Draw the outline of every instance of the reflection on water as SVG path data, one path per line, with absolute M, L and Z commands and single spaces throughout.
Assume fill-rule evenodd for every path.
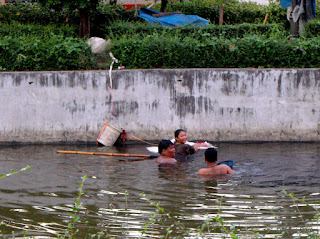
M 313 230 L 319 232 L 320 225 L 314 218 L 315 212 L 319 210 L 320 192 L 320 144 L 286 143 L 267 143 L 263 144 L 219 144 L 219 160 L 233 160 L 236 174 L 230 177 L 201 178 L 196 175 L 198 169 L 205 166 L 203 151 L 197 153 L 178 165 L 158 165 L 152 160 L 137 161 L 126 163 L 122 161 L 129 158 L 77 155 L 56 154 L 56 150 L 74 150 L 149 154 L 144 145 L 128 145 L 120 150 L 114 147 L 44 146 L 0 147 L 0 173 L 6 173 L 30 165 L 32 169 L 0 180 L 0 219 L 6 224 L 0 227 L 2 233 L 10 237 L 13 229 L 16 236 L 22 236 L 26 229 L 28 235 L 54 237 L 56 233 L 66 230 L 67 225 L 79 185 L 82 175 L 88 175 L 84 185 L 84 194 L 80 200 L 84 203 L 79 214 L 89 222 L 82 225 L 79 237 L 95 232 L 104 231 L 110 236 L 118 238 L 135 238 L 140 236 L 147 224 L 148 228 L 144 235 L 150 235 L 154 238 L 162 238 L 167 232 L 161 224 L 168 226 L 173 224 L 172 218 L 163 217 L 161 222 L 156 207 L 150 202 L 156 202 L 183 226 L 188 229 L 189 238 L 198 237 L 199 228 L 208 219 L 212 220 L 212 229 L 205 237 L 224 238 L 223 232 L 214 219 L 219 215 L 226 226 L 233 225 L 245 239 L 255 237 L 255 233 L 262 235 L 268 234 L 268 238 L 275 238 L 279 236 L 290 238 L 297 234 L 300 229 L 307 233 Z M 283 189 L 299 198 L 306 197 L 306 202 L 300 202 L 283 193 Z M 185 231 L 179 227 L 175 227 L 172 236 L 186 235 Z M 156 221 L 154 226 L 150 221 L 156 213 Z M 146 199 L 140 194 L 146 194 Z

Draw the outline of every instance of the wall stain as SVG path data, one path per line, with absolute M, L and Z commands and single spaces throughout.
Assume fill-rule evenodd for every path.
M 98 85 L 99 79 L 96 78 L 94 74 L 94 78 L 93 76 L 91 80 L 92 88 L 94 88 L 94 89 L 98 88 Z
M 157 109 L 159 105 L 159 100 L 156 100 L 152 102 L 151 107 L 153 110 Z
M 74 88 L 75 86 L 75 80 L 76 74 L 77 73 L 73 72 L 69 74 L 68 77 L 68 85 L 70 88 Z
M 120 71 L 113 71 L 112 74 L 112 88 L 114 89 L 118 89 L 120 86 L 120 81 L 124 84 L 124 88 L 127 90 L 130 87 L 135 83 L 137 79 L 134 78 L 134 73 L 133 75 L 131 71 L 122 70 Z M 108 73 L 106 76 L 106 82 L 107 88 L 110 88 L 110 78 Z
M 43 74 L 41 74 L 40 79 L 40 81 L 39 82 L 41 87 L 48 87 L 48 79 L 47 75 Z
M 65 104 L 64 103 L 65 108 L 73 115 L 74 113 L 78 111 L 80 112 L 84 112 L 86 111 L 86 107 L 85 104 L 77 104 L 76 100 L 71 101 L 73 102 L 69 102 Z
M 177 114 L 181 117 L 185 117 L 186 114 L 195 114 L 195 97 L 193 96 L 177 96 L 176 103 L 176 110 Z
M 105 98 L 104 105 L 106 106 L 107 105 L 111 105 L 111 95 L 107 95 Z
M 87 89 L 87 86 L 88 80 L 85 76 L 85 74 L 80 74 L 79 77 L 79 82 L 82 88 L 85 90 Z
M 12 81 L 15 86 L 20 86 L 23 79 L 24 78 L 20 75 L 22 74 L 17 73 L 13 75 L 13 81 Z
M 247 94 L 247 84 L 244 82 L 242 82 L 240 90 L 240 94 L 244 96 L 245 95 Z
M 112 104 L 114 104 L 114 112 L 113 112 L 115 116 L 125 115 L 126 114 L 131 113 L 129 114 L 137 113 L 139 108 L 138 102 L 134 101 L 130 101 L 130 102 L 123 100 L 119 101 L 116 101 Z
M 311 72 L 309 71 L 305 71 L 303 75 L 303 83 L 302 81 L 304 88 L 309 89 L 311 86 Z
M 296 75 L 297 77 L 293 80 L 294 86 L 295 87 L 293 88 L 298 89 L 301 81 L 301 77 L 303 77 L 303 73 L 299 71 L 299 73 L 298 71 Z
M 197 105 L 196 103 L 197 112 L 195 113 L 200 114 L 203 112 L 208 113 L 209 113 L 209 112 L 214 110 L 212 105 L 211 100 L 209 97 L 199 96 L 201 97 L 197 97 L 196 99 Z
M 197 79 L 197 76 L 195 76 L 194 72 L 188 71 L 183 71 L 185 72 L 180 73 L 179 79 L 180 78 L 184 79 L 181 83 L 182 86 L 188 89 L 190 94 L 193 94 L 194 92 L 194 83 Z M 201 86 L 202 82 L 198 81 Z
M 222 93 L 229 96 L 230 95 L 238 92 L 239 76 L 238 74 L 233 74 L 235 73 L 226 72 L 228 73 L 222 73 L 222 75 L 221 76 L 224 82 L 224 83 L 221 89 Z
M 278 82 L 277 87 L 278 97 L 281 97 L 282 89 L 281 85 L 282 83 L 282 74 L 281 74 L 278 79 L 278 80 L 277 84 Z
M 62 81 L 59 76 L 59 74 L 52 74 L 52 78 L 53 86 L 57 86 L 59 89 L 62 85 Z

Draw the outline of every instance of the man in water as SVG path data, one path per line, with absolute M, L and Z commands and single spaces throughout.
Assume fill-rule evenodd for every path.
M 175 148 L 173 143 L 169 140 L 161 140 L 158 146 L 158 151 L 160 155 L 156 160 L 156 163 L 161 164 L 173 164 L 177 163 L 177 160 L 174 158 L 175 154 Z
M 208 148 L 205 152 L 205 159 L 207 166 L 207 168 L 203 168 L 198 171 L 198 175 L 203 176 L 212 176 L 228 174 L 234 174 L 234 172 L 228 165 L 224 164 L 217 165 L 217 152 L 215 148 Z

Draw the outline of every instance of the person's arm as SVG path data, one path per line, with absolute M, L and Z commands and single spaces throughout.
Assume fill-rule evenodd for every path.
M 198 151 L 198 146 L 199 145 L 195 144 L 192 146 L 188 145 L 184 145 L 187 146 L 186 149 L 186 153 L 191 155 L 192 154 L 193 154 Z
M 220 174 L 235 174 L 233 170 L 227 165 L 226 164 L 223 164 L 219 165 L 213 168 L 214 171 L 214 169 Z
M 233 170 L 227 165 L 226 164 L 227 168 L 226 166 L 227 170 L 227 174 L 235 174 Z
M 198 151 L 198 147 L 199 147 L 198 143 L 195 143 L 193 147 L 196 153 Z

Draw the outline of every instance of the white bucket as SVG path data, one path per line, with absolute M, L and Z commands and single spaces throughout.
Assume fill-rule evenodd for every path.
M 122 131 L 120 128 L 113 125 L 108 121 L 106 121 L 101 130 L 99 135 L 97 139 L 97 141 L 105 146 L 111 146 L 115 143 Z

